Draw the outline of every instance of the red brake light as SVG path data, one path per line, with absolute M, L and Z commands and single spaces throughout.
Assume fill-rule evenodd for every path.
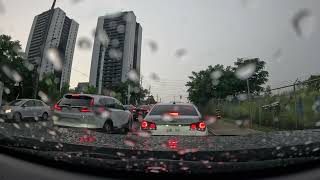
M 63 109 L 57 104 L 54 105 L 54 110 L 61 111 Z
M 190 128 L 193 130 L 196 130 L 197 126 L 196 124 L 191 124 Z
M 90 109 L 86 108 L 83 108 L 79 111 L 85 113 L 92 112 Z
M 142 121 L 141 124 L 141 128 L 143 129 L 147 129 L 148 127 L 148 122 L 146 121 Z
M 200 130 L 201 129 L 205 129 L 206 128 L 206 124 L 204 122 L 200 122 L 199 125 Z
M 169 115 L 172 116 L 179 116 L 179 113 L 177 112 L 170 112 Z
M 151 130 L 155 130 L 156 128 L 156 124 L 155 123 L 151 123 L 149 127 L 150 127 Z

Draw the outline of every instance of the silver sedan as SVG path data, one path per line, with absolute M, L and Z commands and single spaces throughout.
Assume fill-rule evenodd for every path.
M 209 133 L 205 122 L 201 120 L 201 116 L 200 113 L 194 105 L 185 103 L 173 103 L 167 104 L 161 103 L 155 105 L 150 111 L 145 118 L 145 119 L 140 122 L 140 129 L 143 131 L 147 131 L 154 135 L 162 135 L 195 136 L 205 136 Z
M 40 100 L 32 99 L 18 99 L 16 100 L 11 102 L 7 105 L 1 107 L 0 112 L 0 117 L 1 117 L 7 120 L 11 120 L 20 121 L 26 118 L 32 118 L 37 119 L 41 118 L 44 120 L 48 120 L 51 111 L 49 106 L 47 104 Z

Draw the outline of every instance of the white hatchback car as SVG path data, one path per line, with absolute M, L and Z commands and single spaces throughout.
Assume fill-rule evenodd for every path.
M 143 131 L 148 131 L 153 135 L 157 135 L 194 136 L 204 136 L 208 135 L 208 130 L 205 122 L 201 120 L 201 115 L 197 108 L 193 104 L 181 103 L 172 103 L 164 104 L 166 103 L 161 103 L 155 105 L 146 116 L 140 123 L 140 129 Z
M 98 95 L 82 94 L 67 94 L 56 104 L 54 106 L 53 117 L 54 125 L 59 126 L 94 129 L 103 129 L 105 132 L 110 133 L 114 132 L 116 130 L 120 130 L 126 132 L 130 130 L 132 126 L 132 122 L 133 118 L 130 112 L 126 110 L 119 100 L 112 97 Z

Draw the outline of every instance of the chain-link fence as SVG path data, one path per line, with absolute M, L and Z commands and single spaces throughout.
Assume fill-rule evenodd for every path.
M 225 120 L 236 121 L 242 121 L 246 120 L 250 121 L 250 125 L 256 127 L 268 127 L 277 130 L 288 130 L 299 129 L 316 128 L 320 127 L 320 79 L 314 79 L 301 82 L 297 81 L 293 84 L 286 86 L 273 89 L 270 89 L 258 96 L 254 96 L 246 94 L 242 94 L 235 96 L 231 96 L 222 100 L 213 100 L 210 104 L 211 113 L 217 109 L 221 110 L 221 115 Z

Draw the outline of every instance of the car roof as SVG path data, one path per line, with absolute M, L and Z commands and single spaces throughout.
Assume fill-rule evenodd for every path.
M 194 104 L 188 103 L 179 102 L 175 103 L 174 102 L 172 103 L 159 103 L 155 104 L 155 106 L 158 105 L 187 105 L 196 106 Z
M 116 99 L 110 96 L 99 95 L 91 94 L 78 94 L 81 96 L 87 96 L 91 97 L 95 99 L 103 98 L 107 98 Z M 68 95 L 74 95 L 77 93 L 71 94 L 73 93 L 68 93 L 70 94 L 66 94 L 62 97 L 64 97 Z

